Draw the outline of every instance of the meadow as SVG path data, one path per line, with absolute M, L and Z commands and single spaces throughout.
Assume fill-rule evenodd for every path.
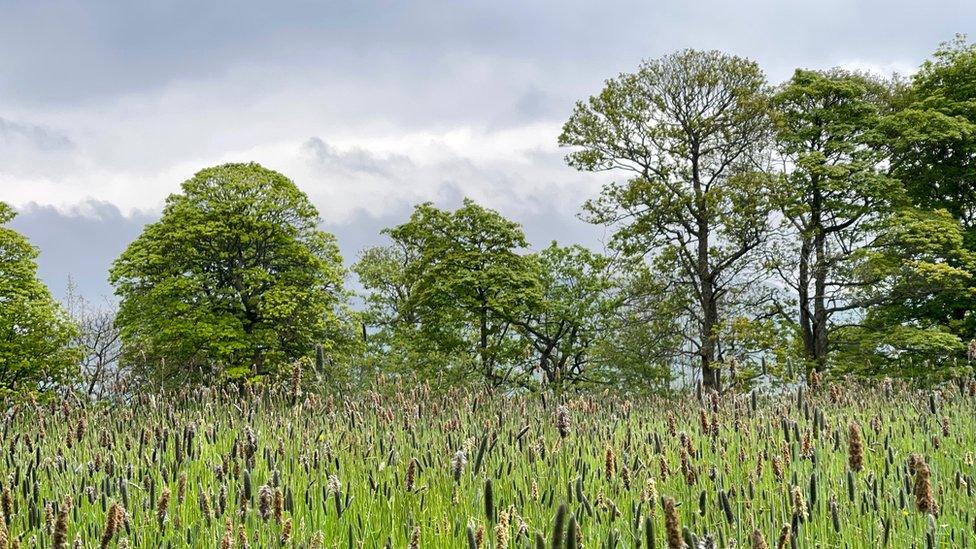
M 819 383 L 773 393 L 752 392 L 629 398 L 608 392 L 559 396 L 501 396 L 461 388 L 437 395 L 426 384 L 386 380 L 371 391 L 353 395 L 317 395 L 297 387 L 187 391 L 170 395 L 142 396 L 127 404 L 93 405 L 70 399 L 9 407 L 2 428 L 2 547 L 442 547 L 446 548 L 713 547 L 976 547 L 973 450 L 976 444 L 976 385 L 964 381 L 925 391 L 894 384 Z

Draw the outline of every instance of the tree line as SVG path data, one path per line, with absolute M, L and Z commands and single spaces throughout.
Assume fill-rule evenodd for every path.
M 909 78 L 886 78 L 844 70 L 797 70 L 788 81 L 772 86 L 756 62 L 722 52 L 686 50 L 643 62 L 636 71 L 608 79 L 600 92 L 576 104 L 557 139 L 573 169 L 608 173 L 603 192 L 581 205 L 581 218 L 608 228 L 612 237 L 604 253 L 558 242 L 532 252 L 520 225 L 468 199 L 454 210 L 421 203 L 402 224 L 383 231 L 387 244 L 363 250 L 351 268 L 362 288 L 354 294 L 334 236 L 319 229 L 320 216 L 305 194 L 286 176 L 254 164 L 230 164 L 201 170 L 168 199 L 160 221 L 150 224 L 113 264 L 108 277 L 119 299 L 118 311 L 95 310 L 81 300 L 59 307 L 36 277 L 35 248 L 6 225 L 14 212 L 0 204 L 0 387 L 10 392 L 73 385 L 95 395 L 135 387 L 167 388 L 179 384 L 252 381 L 299 372 L 363 384 L 376 375 L 419 376 L 435 384 L 476 383 L 500 389 L 606 385 L 629 390 L 669 390 L 683 365 L 709 390 L 823 372 L 938 380 L 972 371 L 976 261 L 976 47 L 959 37 L 943 45 Z

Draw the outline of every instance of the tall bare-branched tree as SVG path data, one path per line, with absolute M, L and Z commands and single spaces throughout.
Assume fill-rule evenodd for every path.
M 91 399 L 99 399 L 125 391 L 126 382 L 125 373 L 120 361 L 122 350 L 120 334 L 115 322 L 117 307 L 107 300 L 100 305 L 95 305 L 79 294 L 73 280 L 69 279 L 65 308 L 77 328 L 73 344 L 82 351 L 77 389 Z
M 608 80 L 603 91 L 576 106 L 560 137 L 560 145 L 575 147 L 566 160 L 579 170 L 623 172 L 629 179 L 605 186 L 602 195 L 584 206 L 589 221 L 615 227 L 615 245 L 627 253 L 650 257 L 658 273 L 673 280 L 667 286 L 688 296 L 686 310 L 695 329 L 686 335 L 692 352 L 698 357 L 705 387 L 720 388 L 718 364 L 720 328 L 726 323 L 725 304 L 759 279 L 756 254 L 768 234 L 770 203 L 765 171 L 770 133 L 767 85 L 761 69 L 752 61 L 714 51 L 686 50 L 643 63 L 636 72 Z

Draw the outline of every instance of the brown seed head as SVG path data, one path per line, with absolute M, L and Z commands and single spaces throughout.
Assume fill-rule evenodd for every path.
M 781 530 L 781 531 L 777 545 L 777 549 L 786 549 L 790 547 L 791 540 L 792 536 L 792 530 L 790 524 L 785 524 Z
M 762 533 L 757 529 L 753 530 L 751 538 L 752 544 L 752 549 L 768 549 L 767 543 Z
M 664 497 L 664 504 L 665 522 L 667 543 L 669 549 L 685 549 L 685 544 L 683 540 L 676 504 L 674 500 L 669 497 Z
M 864 467 L 864 449 L 861 428 L 857 423 L 852 421 L 849 425 L 849 466 L 852 471 L 861 471 Z

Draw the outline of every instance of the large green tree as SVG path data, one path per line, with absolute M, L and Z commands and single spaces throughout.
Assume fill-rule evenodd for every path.
M 891 132 L 892 171 L 904 184 L 909 195 L 919 207 L 927 209 L 944 209 L 960 222 L 967 233 L 967 243 L 971 248 L 976 247 L 976 44 L 969 44 L 961 34 L 955 40 L 941 45 L 932 58 L 923 63 L 899 98 L 901 109 L 887 120 L 886 129 Z
M 773 265 L 786 285 L 790 288 L 797 309 L 783 311 L 785 318 L 799 333 L 805 359 L 816 369 L 826 367 L 837 316 L 845 325 L 864 304 L 856 297 L 858 285 L 869 282 L 855 272 L 861 249 L 871 246 L 878 233 L 878 224 L 899 200 L 901 185 L 884 172 L 885 152 L 878 145 L 878 124 L 888 104 L 889 86 L 868 76 L 837 70 L 824 72 L 797 70 L 791 79 L 778 90 L 772 102 L 776 132 L 776 147 L 784 169 L 775 196 L 782 215 L 785 237 L 779 240 Z
M 366 291 L 364 318 L 372 329 L 369 336 L 372 361 L 383 369 L 419 371 L 430 377 L 453 380 L 477 373 L 476 378 L 493 384 L 535 388 L 541 384 L 553 388 L 612 382 L 620 377 L 622 369 L 612 352 L 620 344 L 610 326 L 622 298 L 614 280 L 612 260 L 578 245 L 563 247 L 554 242 L 537 253 L 519 253 L 527 246 L 520 226 L 467 200 L 461 208 L 451 213 L 426 204 L 419 205 L 408 223 L 386 231 L 392 244 L 365 249 L 353 268 Z
M 369 293 L 367 317 L 380 329 L 381 352 L 407 353 L 413 366 L 442 370 L 431 374 L 464 377 L 473 372 L 481 380 L 493 386 L 517 382 L 527 343 L 520 339 L 512 321 L 521 309 L 541 297 L 535 262 L 519 253 L 527 245 L 521 226 L 492 211 L 466 199 L 459 209 L 452 211 L 442 210 L 429 203 L 418 205 L 408 221 L 384 232 L 394 241 L 390 247 L 366 250 L 354 268 Z
M 318 229 L 320 219 L 317 210 L 291 180 L 280 174 L 253 163 L 223 165 L 204 169 L 182 184 L 182 192 L 169 196 L 160 221 L 150 224 L 113 264 L 109 278 L 121 300 L 117 321 L 129 360 L 145 367 L 146 380 L 165 385 L 192 379 L 239 378 L 273 373 L 284 363 L 313 353 L 316 345 L 323 343 L 328 354 L 343 336 L 339 310 L 344 303 L 342 260 L 334 236 Z
M 578 245 L 563 247 L 554 242 L 531 258 L 537 261 L 541 298 L 515 310 L 511 320 L 533 348 L 533 367 L 545 383 L 557 386 L 577 385 L 583 383 L 607 383 L 613 379 L 614 365 L 595 362 L 595 347 L 607 335 L 605 331 L 620 298 L 614 291 L 610 259 Z
M 879 149 L 887 153 L 888 173 L 900 182 L 904 190 L 902 203 L 880 224 L 875 242 L 863 250 L 859 268 L 854 273 L 861 282 L 856 294 L 865 306 L 857 321 L 842 327 L 838 334 L 845 368 L 869 373 L 937 378 L 958 374 L 953 365 L 964 364 L 966 342 L 976 335 L 976 317 L 971 313 L 976 305 L 976 46 L 967 44 L 962 36 L 942 45 L 909 81 L 899 81 L 892 97 L 893 111 L 882 117 L 877 125 Z
M 620 390 L 639 392 L 646 391 L 664 392 L 669 390 L 677 372 L 674 366 L 685 359 L 683 348 L 692 320 L 685 312 L 691 304 L 687 293 L 676 289 L 679 284 L 667 273 L 663 273 L 644 263 L 641 258 L 624 258 L 613 265 L 612 309 L 607 317 L 601 318 L 600 334 L 592 347 L 592 360 L 600 366 L 599 371 L 606 372 Z
M 858 262 L 857 275 L 863 283 L 858 285 L 855 299 L 867 305 L 855 321 L 840 325 L 837 330 L 838 366 L 844 371 L 933 379 L 946 378 L 960 373 L 953 365 L 963 365 L 967 339 L 961 335 L 960 325 L 945 313 L 973 300 L 974 274 L 976 270 L 976 255 L 964 247 L 964 230 L 957 220 L 945 209 L 927 210 L 915 208 L 901 208 L 887 218 L 874 244 L 860 253 L 864 257 Z
M 415 281 L 409 277 L 417 271 L 410 267 L 418 260 L 420 251 L 407 242 L 392 239 L 392 244 L 366 248 L 360 252 L 358 259 L 351 269 L 355 273 L 362 288 L 363 309 L 361 315 L 366 335 L 366 364 L 374 370 L 395 373 L 421 373 L 428 377 L 444 371 L 450 362 L 450 352 L 440 352 L 441 345 L 418 334 L 419 322 L 411 297 Z
M 968 44 L 964 36 L 957 36 L 955 40 L 942 45 L 931 59 L 926 61 L 897 96 L 897 112 L 885 118 L 883 125 L 889 150 L 892 175 L 902 181 L 912 205 L 922 210 L 934 212 L 943 211 L 961 227 L 962 246 L 969 254 L 976 253 L 976 44 Z M 968 340 L 976 335 L 976 276 L 963 290 L 947 287 L 939 298 L 911 303 L 914 313 L 904 309 L 901 314 L 920 325 L 938 325 L 961 340 Z M 944 263 L 954 268 L 969 269 L 956 251 L 944 256 Z
M 70 344 L 76 329 L 66 315 L 52 298 L 48 289 L 37 277 L 35 260 L 38 252 L 23 235 L 6 226 L 16 215 L 7 204 L 0 202 L 0 393 L 49 389 L 70 380 L 76 369 L 80 353 Z
M 767 237 L 770 205 L 767 180 L 762 176 L 770 126 L 767 114 L 768 93 L 764 75 L 755 62 L 717 52 L 686 50 L 643 63 L 637 72 L 610 79 L 601 93 L 577 104 L 559 139 L 561 145 L 577 148 L 566 157 L 571 166 L 588 171 L 617 170 L 629 176 L 626 181 L 606 186 L 600 198 L 586 204 L 589 221 L 615 227 L 615 244 L 627 254 L 653 256 L 656 270 L 675 283 L 658 285 L 687 295 L 685 312 L 691 322 L 686 341 L 699 364 L 705 386 L 719 389 L 720 331 L 727 322 L 726 308 L 765 275 L 756 268 L 756 253 Z

